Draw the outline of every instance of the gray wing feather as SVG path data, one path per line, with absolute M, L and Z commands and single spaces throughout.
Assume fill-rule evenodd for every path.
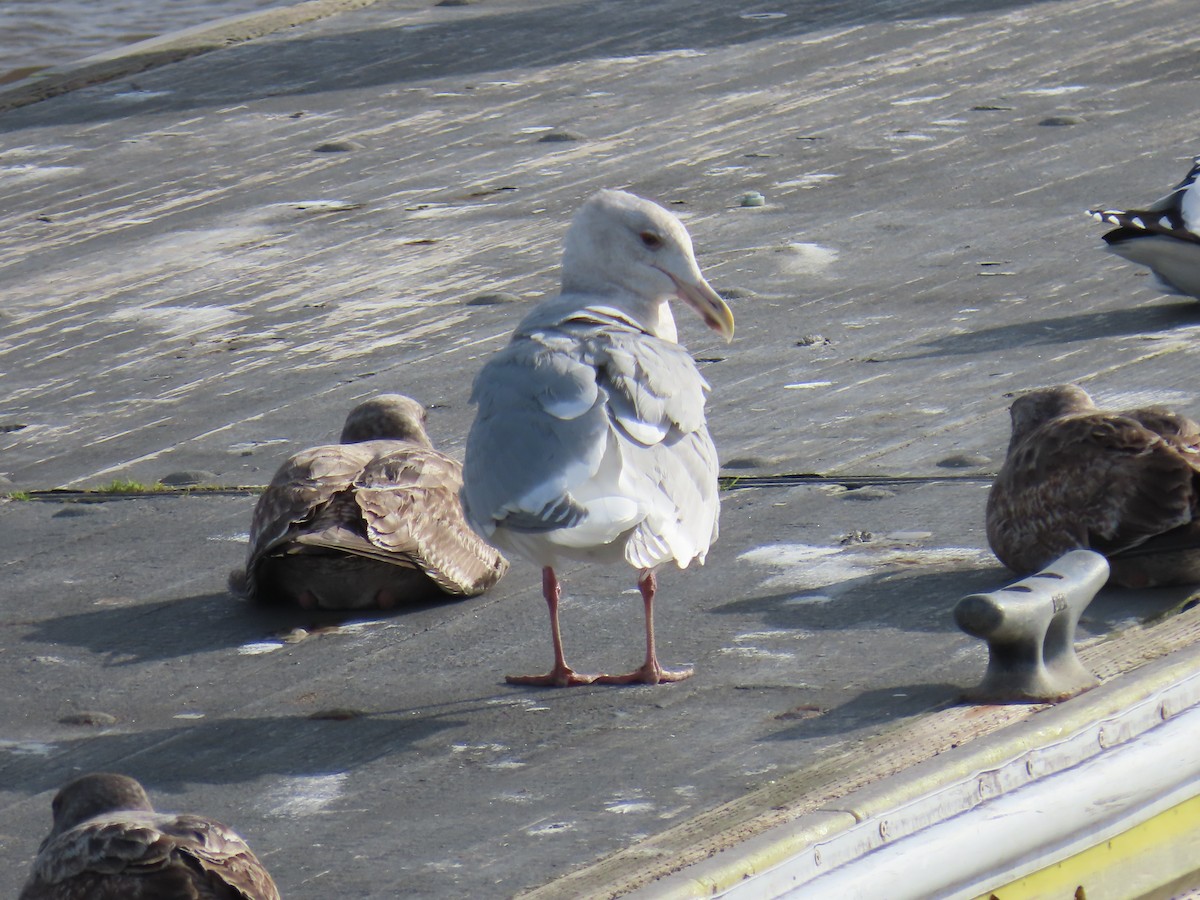
M 645 444 L 664 440 L 672 427 L 683 433 L 697 432 L 705 427 L 705 395 L 710 387 L 698 371 L 690 354 L 679 345 L 638 334 L 608 331 L 597 336 L 597 360 L 601 370 L 602 384 L 608 389 L 611 409 L 614 417 L 636 441 L 645 436 L 658 435 L 657 440 L 643 440 Z
M 626 559 L 637 568 L 650 568 L 672 558 L 684 566 L 693 559 L 703 560 L 708 547 L 717 535 L 717 455 L 707 428 L 704 409 L 708 386 L 689 353 L 677 344 L 637 335 L 609 330 L 598 336 L 601 385 L 607 389 L 611 417 L 629 439 L 621 443 L 627 471 L 637 471 L 645 481 L 640 496 L 646 506 L 646 517 L 631 535 L 626 547 Z
M 706 428 L 702 427 L 696 431 L 681 433 L 674 430 L 668 439 L 651 447 L 627 445 L 622 448 L 623 453 L 640 457 L 637 464 L 644 477 L 644 488 L 641 495 L 646 507 L 646 515 L 630 537 L 626 547 L 626 557 L 630 564 L 640 568 L 651 568 L 673 558 L 682 568 L 694 559 L 703 563 L 708 547 L 717 538 L 719 498 L 716 475 L 718 467 L 715 447 Z
M 478 405 L 477 415 L 467 440 L 462 497 L 469 521 L 487 537 L 498 523 L 529 530 L 568 527 L 583 514 L 570 502 L 570 489 L 594 475 L 603 454 L 607 432 L 603 397 L 596 383 L 595 372 L 572 339 L 538 334 L 512 343 L 486 364 L 475 380 L 472 398 Z
M 703 557 L 717 530 L 717 458 L 703 415 L 707 385 L 686 349 L 637 331 L 580 319 L 521 333 L 483 368 L 476 380 L 472 398 L 480 407 L 467 443 L 463 496 L 469 520 L 486 536 L 499 524 L 514 531 L 547 531 L 570 528 L 582 521 L 585 511 L 571 495 L 606 486 L 636 502 L 645 513 L 628 538 L 624 555 L 637 568 L 651 568 L 673 558 L 683 565 Z M 607 468 L 605 453 L 615 446 L 619 455 L 619 477 Z

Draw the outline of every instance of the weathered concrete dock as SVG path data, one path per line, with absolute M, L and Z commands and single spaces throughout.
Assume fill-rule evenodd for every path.
M 1028 746 L 1041 721 L 1076 730 L 1200 673 L 1200 610 L 1176 614 L 1188 591 L 1105 591 L 1082 620 L 1086 662 L 1105 684 L 1055 709 L 955 706 L 984 670 L 986 649 L 953 626 L 955 601 L 1010 579 L 986 549 L 982 503 L 1008 438 L 1007 393 L 1076 380 L 1108 406 L 1157 401 L 1200 414 L 1193 355 L 1200 305 L 1160 295 L 1139 270 L 1105 253 L 1087 206 L 1145 204 L 1175 184 L 1193 154 L 1198 27 L 1185 0 L 802 2 L 491 0 L 462 5 L 381 1 L 304 4 L 265 27 L 223 23 L 0 94 L 0 489 L 32 499 L 0 502 L 0 678 L 0 893 L 14 896 L 49 822 L 49 792 L 78 772 L 109 768 L 139 777 L 162 808 L 206 812 L 243 832 L 290 898 L 617 896 L 765 834 L 775 825 L 810 822 L 802 847 L 982 764 Z M 681 313 L 681 333 L 713 387 L 709 418 L 726 474 L 746 478 L 726 494 L 720 539 L 704 568 L 663 573 L 658 627 L 665 664 L 695 663 L 696 677 L 675 686 L 548 691 L 505 686 L 503 674 L 546 666 L 550 654 L 537 572 L 522 562 L 486 597 L 350 622 L 246 607 L 225 593 L 225 574 L 242 560 L 254 493 L 290 451 L 334 438 L 354 401 L 385 390 L 409 393 L 430 406 L 430 433 L 441 448 L 461 456 L 472 376 L 535 299 L 553 290 L 562 235 L 578 202 L 599 187 L 624 187 L 669 205 L 686 220 L 709 281 L 732 298 L 739 332 L 729 347 Z M 630 665 L 639 657 L 641 620 L 631 572 L 582 567 L 565 572 L 564 640 L 579 667 Z M 128 495 L 80 493 L 122 480 L 152 484 L 183 472 L 227 491 Z M 875 786 L 874 807 L 847 800 Z

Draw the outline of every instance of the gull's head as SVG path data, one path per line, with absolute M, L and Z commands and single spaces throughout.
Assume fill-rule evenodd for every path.
M 1096 407 L 1089 394 L 1082 388 L 1072 383 L 1028 391 L 1016 398 L 1010 408 L 1012 427 L 1010 450 L 1036 429 L 1049 421 L 1068 415 L 1095 411 Z
M 425 408 L 418 402 L 401 394 L 381 394 L 359 404 L 353 408 L 347 417 L 340 439 L 342 444 L 357 443 L 373 440 L 394 440 L 407 441 L 428 448 L 433 448 L 425 429 L 427 415 Z
M 693 309 L 711 329 L 730 341 L 734 331 L 734 316 L 726 303 L 706 281 L 695 259 L 690 236 L 679 219 L 657 204 L 623 191 L 603 190 L 593 195 L 578 211 L 566 235 L 563 259 L 563 292 L 591 293 L 618 297 L 627 296 L 631 301 L 645 303 L 647 310 L 629 309 L 632 314 L 657 312 L 653 307 L 675 297 Z
M 113 773 L 91 773 L 74 779 L 58 791 L 52 802 L 52 810 L 54 819 L 52 831 L 43 843 L 43 847 L 57 836 L 93 817 L 111 812 L 132 810 L 152 812 L 153 808 L 143 786 L 133 778 Z

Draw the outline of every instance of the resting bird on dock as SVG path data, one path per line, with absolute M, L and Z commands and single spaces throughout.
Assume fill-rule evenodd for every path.
M 363 402 L 349 412 L 339 444 L 318 446 L 295 454 L 283 464 L 257 503 L 252 522 L 247 568 L 231 574 L 230 589 L 252 599 L 331 609 L 390 608 L 402 603 L 475 596 L 492 587 L 506 571 L 509 563 L 466 524 L 458 494 L 462 483 L 461 464 L 434 449 L 425 431 L 425 409 L 413 399 L 389 393 Z
M 1144 210 L 1097 209 L 1088 211 L 1097 221 L 1118 227 L 1102 236 L 1110 251 L 1135 263 L 1148 267 L 1163 292 L 1200 298 L 1200 188 L 1195 187 L 1200 170 L 1200 156 L 1197 156 L 1187 176 L 1168 194 Z
M 280 897 L 274 881 L 240 836 L 218 822 L 201 816 L 155 812 L 141 784 L 130 777 L 109 773 L 97 773 L 81 776 L 64 786 L 53 799 L 54 826 L 42 845 L 18 900 L 276 900 Z
M 479 408 L 467 441 L 463 495 L 469 521 L 493 544 L 542 566 L 543 594 L 549 608 L 554 654 L 554 667 L 545 675 L 509 676 L 509 683 L 563 686 L 590 683 L 660 683 L 686 679 L 693 670 L 664 670 L 656 656 L 653 619 L 657 567 L 673 561 L 681 568 L 704 558 L 718 528 L 717 455 L 704 418 L 706 383 L 688 352 L 680 346 L 668 301 L 679 299 L 728 341 L 735 325 L 728 306 L 705 280 L 694 258 L 690 236 L 678 219 L 654 203 L 625 192 L 606 190 L 593 195 L 579 210 L 565 237 L 561 293 L 532 310 L 517 327 L 510 341 L 476 376 L 472 398 Z M 625 675 L 591 675 L 574 672 L 565 662 L 559 628 L 560 586 L 554 569 L 567 559 L 626 563 L 636 569 L 645 612 L 646 652 L 643 666 Z
M 1011 404 L 1012 435 L 1005 461 L 989 493 L 986 516 L 989 544 L 1000 561 L 1020 575 L 1034 573 L 1072 549 L 1092 549 L 1109 558 L 1112 583 L 1132 587 L 1200 582 L 1200 426 L 1186 417 L 1158 407 L 1113 413 L 1098 410 L 1089 395 L 1077 385 L 1064 385 L 1027 392 Z

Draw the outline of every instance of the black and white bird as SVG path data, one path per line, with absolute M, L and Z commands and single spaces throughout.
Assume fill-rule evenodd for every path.
M 1118 210 L 1114 209 L 1094 209 L 1088 211 L 1097 221 L 1117 227 L 1102 236 L 1110 251 L 1130 261 L 1148 267 L 1164 293 L 1200 298 L 1200 189 L 1195 184 L 1200 171 L 1200 156 L 1197 156 L 1187 175 L 1170 193 L 1145 209 Z
M 359 404 L 348 414 L 339 443 L 305 449 L 285 461 L 257 502 L 252 521 L 247 565 L 230 575 L 230 590 L 252 599 L 326 609 L 387 609 L 408 603 L 475 596 L 491 588 L 508 569 L 507 560 L 466 524 L 459 497 L 462 464 L 433 448 L 425 429 L 425 410 L 417 401 L 399 394 L 381 394 Z
M 555 664 L 546 675 L 509 676 L 510 683 L 563 686 L 590 683 L 662 683 L 688 678 L 692 669 L 666 670 L 657 660 L 653 621 L 657 568 L 672 561 L 682 568 L 703 560 L 718 531 L 718 460 L 704 417 L 708 386 L 688 352 L 679 345 L 669 302 L 678 299 L 699 315 L 707 326 L 728 340 L 734 333 L 733 313 L 700 272 L 686 228 L 675 216 L 656 204 L 626 192 L 606 190 L 593 195 L 579 210 L 565 236 L 560 294 L 534 308 L 517 327 L 508 345 L 488 362 L 476 377 L 472 398 L 479 408 L 467 441 L 463 495 L 468 520 L 494 545 L 539 564 L 551 622 Z M 560 586 L 555 571 L 563 560 L 622 562 L 635 568 L 645 613 L 646 647 L 644 664 L 626 675 L 577 674 L 565 662 L 559 627 Z
M 1200 426 L 1190 419 L 1159 406 L 1112 413 L 1098 409 L 1083 388 L 1069 384 L 1031 391 L 1018 397 L 1011 406 L 1012 432 L 1006 458 L 991 488 L 985 510 L 988 542 L 999 560 L 1020 575 L 1035 573 L 1072 549 L 1091 549 L 1108 557 L 1112 583 L 1132 587 L 1200 582 Z
M 41 846 L 19 900 L 247 900 L 280 900 L 274 881 L 241 837 L 223 824 L 202 816 L 156 812 L 140 782 L 114 773 L 93 773 L 76 778 L 58 791 L 52 803 L 54 826 Z

